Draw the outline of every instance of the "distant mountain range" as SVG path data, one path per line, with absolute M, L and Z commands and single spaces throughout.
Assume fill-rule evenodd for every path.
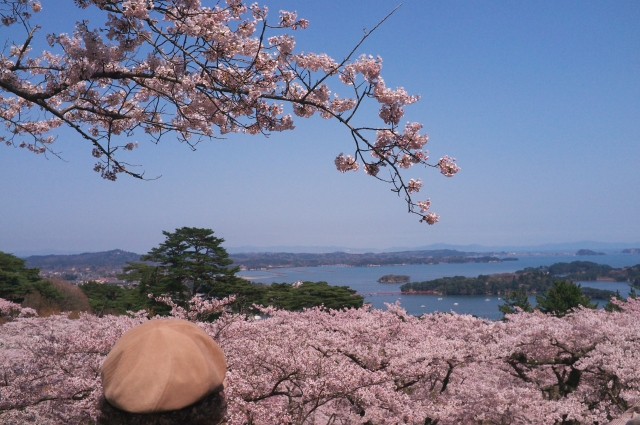
M 431 250 L 357 254 L 341 252 L 325 253 L 242 253 L 229 255 L 235 265 L 251 269 L 293 267 L 310 267 L 326 265 L 369 266 L 374 265 L 455 263 L 476 262 L 480 263 L 506 261 L 516 261 L 516 258 L 501 259 L 495 256 L 471 252 L 466 252 L 444 249 L 446 250 Z M 110 251 L 67 255 L 48 255 L 30 256 L 25 259 L 27 267 L 38 268 L 44 272 L 94 271 L 105 270 L 112 273 L 121 269 L 129 262 L 140 262 L 140 254 L 119 250 Z
M 242 265 L 248 268 L 277 267 L 293 267 L 341 264 L 357 266 L 372 264 L 420 264 L 432 262 L 476 262 L 497 261 L 496 255 L 503 257 L 508 253 L 566 253 L 573 254 L 577 252 L 588 253 L 592 250 L 612 252 L 640 253 L 640 244 L 608 243 L 583 241 L 574 243 L 537 245 L 533 246 L 497 246 L 434 244 L 416 248 L 393 247 L 385 250 L 347 248 L 338 246 L 315 247 L 303 246 L 285 246 L 263 247 L 248 246 L 229 248 L 227 250 L 236 265 Z M 34 267 L 43 270 L 59 270 L 75 268 L 99 268 L 120 269 L 128 262 L 138 262 L 141 254 L 116 249 L 108 251 L 73 254 L 32 255 L 25 258 L 27 267 Z

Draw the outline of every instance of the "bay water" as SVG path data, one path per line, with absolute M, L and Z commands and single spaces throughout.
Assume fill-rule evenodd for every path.
M 331 266 L 286 268 L 241 271 L 237 274 L 253 281 L 267 284 L 274 283 L 292 283 L 296 281 L 325 281 L 334 286 L 348 286 L 364 296 L 364 300 L 375 308 L 386 309 L 386 303 L 399 302 L 408 313 L 415 315 L 436 312 L 455 312 L 461 314 L 469 314 L 493 320 L 501 319 L 502 315 L 497 307 L 505 302 L 499 296 L 445 296 L 421 294 L 409 295 L 400 293 L 400 284 L 376 282 L 381 277 L 388 274 L 409 275 L 411 283 L 455 276 L 476 277 L 481 274 L 509 273 L 529 267 L 548 266 L 557 262 L 590 261 L 601 264 L 606 264 L 616 268 L 640 264 L 640 254 L 628 254 L 616 253 L 599 256 L 549 255 L 533 255 L 517 257 L 519 261 L 510 261 L 490 263 L 436 264 L 360 267 Z M 629 286 L 626 282 L 595 281 L 597 282 L 578 282 L 584 287 L 620 291 L 622 296 L 628 296 Z M 603 307 L 607 300 L 593 300 Z M 531 295 L 529 301 L 535 306 L 535 296 Z

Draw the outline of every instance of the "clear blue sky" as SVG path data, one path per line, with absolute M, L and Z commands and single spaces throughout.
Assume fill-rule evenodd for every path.
M 195 153 L 167 137 L 158 147 L 138 136 L 141 145 L 132 161 L 141 163 L 149 176 L 162 175 L 161 179 L 146 182 L 122 177 L 115 183 L 103 181 L 92 169 L 91 147 L 70 132 L 63 132 L 56 147 L 67 162 L 0 145 L 0 250 L 10 252 L 39 251 L 93 251 L 117 248 L 144 253 L 164 239 L 160 231 L 185 226 L 212 228 L 230 247 L 287 245 L 364 247 L 419 246 L 434 243 L 501 245 L 526 245 L 587 240 L 634 243 L 640 241 L 640 1 L 462 1 L 444 2 L 408 0 L 364 45 L 360 51 L 384 57 L 383 75 L 388 86 L 403 86 L 423 99 L 407 109 L 406 120 L 423 122 L 431 140 L 427 146 L 433 159 L 448 154 L 457 158 L 462 171 L 449 180 L 433 170 L 413 169 L 406 176 L 421 177 L 425 184 L 419 199 L 428 197 L 442 221 L 434 226 L 421 225 L 387 186 L 361 173 L 339 174 L 332 163 L 337 154 L 354 150 L 348 134 L 331 121 L 297 119 L 295 131 L 263 136 L 234 136 L 201 144 Z M 370 28 L 398 4 L 392 1 L 271 1 L 266 3 L 274 15 L 280 9 L 296 10 L 311 23 L 309 29 L 296 32 L 297 51 L 325 52 L 339 59 L 358 41 L 363 27 Z M 55 10 L 47 19 L 60 18 L 55 30 L 71 32 L 74 20 L 84 17 L 71 0 L 43 1 L 43 14 Z M 103 23 L 98 14 L 87 14 L 92 24 Z

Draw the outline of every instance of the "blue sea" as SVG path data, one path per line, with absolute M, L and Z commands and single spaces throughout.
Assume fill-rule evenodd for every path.
M 289 268 L 253 271 L 243 271 L 238 274 L 254 282 L 267 283 L 292 283 L 298 280 L 305 281 L 325 281 L 334 286 L 348 286 L 364 296 L 367 303 L 371 303 L 374 308 L 386 309 L 385 303 L 399 302 L 410 314 L 418 315 L 435 312 L 455 312 L 461 314 L 470 314 L 494 320 L 502 318 L 497 306 L 504 303 L 498 296 L 444 296 L 419 294 L 413 295 L 403 295 L 399 293 L 401 284 L 377 283 L 380 277 L 387 274 L 408 275 L 412 282 L 455 276 L 476 277 L 481 274 L 488 274 L 512 272 L 529 267 L 548 266 L 557 262 L 590 261 L 601 264 L 607 264 L 616 268 L 640 264 L 640 254 L 625 254 L 617 253 L 600 256 L 585 256 L 535 255 L 518 257 L 518 261 L 511 261 L 496 263 L 479 263 L 356 267 L 333 266 Z M 623 282 L 596 281 L 598 282 L 578 282 L 584 287 L 588 287 L 618 291 L 624 296 L 628 295 L 629 285 Z M 608 300 L 592 300 L 603 306 Z M 535 296 L 530 296 L 530 302 L 535 306 Z

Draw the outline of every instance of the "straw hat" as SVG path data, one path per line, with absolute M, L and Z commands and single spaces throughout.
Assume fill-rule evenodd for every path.
M 210 336 L 194 324 L 183 320 L 172 319 L 170 320 L 150 320 L 127 331 L 115 345 L 102 365 L 101 374 L 105 397 L 110 404 L 122 410 L 132 413 L 155 413 L 181 409 L 198 401 L 210 393 L 222 390 L 226 367 L 226 363 L 223 352 Z

